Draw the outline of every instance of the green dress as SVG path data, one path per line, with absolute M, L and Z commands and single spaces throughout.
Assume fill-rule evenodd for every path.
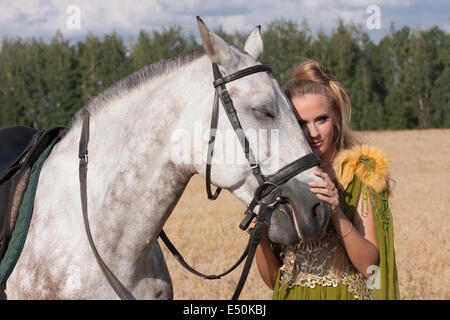
M 278 300 L 343 300 L 366 299 L 398 299 L 399 297 L 393 239 L 392 219 L 387 201 L 387 191 L 377 194 L 365 186 L 356 175 L 352 181 L 343 192 L 343 197 L 342 205 L 344 213 L 351 222 L 361 191 L 363 198 L 363 205 L 371 205 L 376 227 L 377 238 L 380 254 L 379 266 L 372 266 L 373 274 L 367 279 L 353 267 L 335 231 L 331 221 L 328 226 L 326 235 L 322 240 L 303 242 L 293 247 L 281 246 L 272 244 L 273 251 L 280 258 L 282 266 L 279 270 L 274 289 L 273 299 Z M 336 179 L 334 184 L 338 185 Z

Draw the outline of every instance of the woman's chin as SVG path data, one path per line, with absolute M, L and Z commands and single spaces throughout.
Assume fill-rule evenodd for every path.
M 323 147 L 321 146 L 311 146 L 313 152 L 319 156 L 320 157 L 322 157 L 324 155 L 325 151 Z

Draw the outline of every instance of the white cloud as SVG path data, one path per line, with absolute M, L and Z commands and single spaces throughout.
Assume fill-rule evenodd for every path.
M 335 29 L 337 18 L 342 18 L 346 23 L 365 24 L 367 6 L 377 4 L 381 9 L 383 29 L 389 29 L 390 21 L 395 21 L 397 29 L 405 24 L 429 26 L 430 20 L 448 31 L 448 15 L 443 14 L 446 10 L 440 9 L 444 2 L 430 1 L 426 6 L 418 0 L 400 0 L 396 1 L 384 0 L 324 0 L 320 1 L 300 0 L 261 0 L 257 1 L 243 0 L 230 0 L 226 2 L 221 0 L 115 0 L 101 1 L 79 0 L 0 0 L 0 37 L 41 37 L 48 41 L 59 29 L 67 38 L 81 38 L 91 32 L 99 36 L 115 31 L 124 36 L 137 35 L 140 29 L 151 30 L 169 26 L 175 24 L 182 26 L 184 31 L 197 34 L 195 15 L 199 15 L 212 30 L 220 25 L 229 33 L 236 30 L 249 31 L 256 25 L 262 25 L 279 18 L 293 20 L 299 23 L 306 18 L 312 31 L 316 32 L 321 26 L 326 32 Z M 69 16 L 66 11 L 70 5 L 79 6 L 81 15 L 81 30 L 71 30 L 67 28 L 67 20 Z
M 196 15 L 205 16 L 227 16 L 247 14 L 250 12 L 251 2 L 247 2 L 240 0 L 230 0 L 226 1 L 218 0 L 208 0 L 210 1 L 198 0 L 183 1 L 175 0 L 157 0 L 158 5 L 170 14 L 196 16 Z

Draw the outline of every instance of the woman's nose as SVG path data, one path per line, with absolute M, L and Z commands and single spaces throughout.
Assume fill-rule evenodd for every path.
M 309 125 L 308 128 L 309 134 L 311 138 L 316 138 L 320 137 L 320 133 L 316 126 L 313 124 Z

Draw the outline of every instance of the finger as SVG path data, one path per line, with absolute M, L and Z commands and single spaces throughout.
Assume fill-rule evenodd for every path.
M 334 191 L 327 188 L 310 188 L 311 192 L 317 194 L 322 194 L 327 196 L 331 198 L 334 198 L 336 195 Z
M 251 231 L 252 230 L 255 228 L 256 224 L 257 223 L 251 223 L 247 229 L 246 230 L 249 234 Z
M 317 175 L 322 176 L 327 173 L 324 172 L 322 171 L 314 171 L 313 173 Z
M 316 195 L 320 201 L 321 200 L 327 203 L 331 206 L 333 207 L 337 207 L 338 204 L 334 198 L 331 198 L 327 196 L 320 194 L 316 194 Z
M 330 195 L 333 194 L 337 196 L 338 196 L 337 190 L 334 186 L 334 185 L 327 183 L 323 184 L 310 184 L 310 189 L 321 189 L 323 193 L 329 193 Z
M 330 201 L 332 200 L 328 197 L 322 194 L 318 193 L 316 193 L 316 195 L 319 199 L 328 203 L 332 202 Z
M 314 181 L 309 183 L 309 186 L 314 187 L 319 187 L 326 188 L 328 184 L 328 182 L 324 181 Z
M 255 220 L 254 222 L 253 220 L 249 225 L 248 229 L 249 228 L 254 228 L 256 224 Z
M 249 225 L 248 229 L 256 227 L 255 226 L 257 221 L 256 216 L 255 219 L 254 217 Z
M 331 183 L 332 182 L 330 177 L 329 176 L 326 172 L 316 171 L 313 173 L 315 174 L 320 177 L 321 177 L 326 181 Z
M 339 194 L 337 189 L 334 184 L 327 183 L 326 185 L 320 184 L 316 187 L 315 185 L 317 184 L 312 184 L 311 182 L 310 186 L 311 192 L 316 193 L 321 193 L 330 196 L 330 197 L 339 198 Z
M 325 178 L 329 177 L 327 176 L 329 175 L 325 172 L 321 171 L 314 171 L 313 173 L 318 176 Z

